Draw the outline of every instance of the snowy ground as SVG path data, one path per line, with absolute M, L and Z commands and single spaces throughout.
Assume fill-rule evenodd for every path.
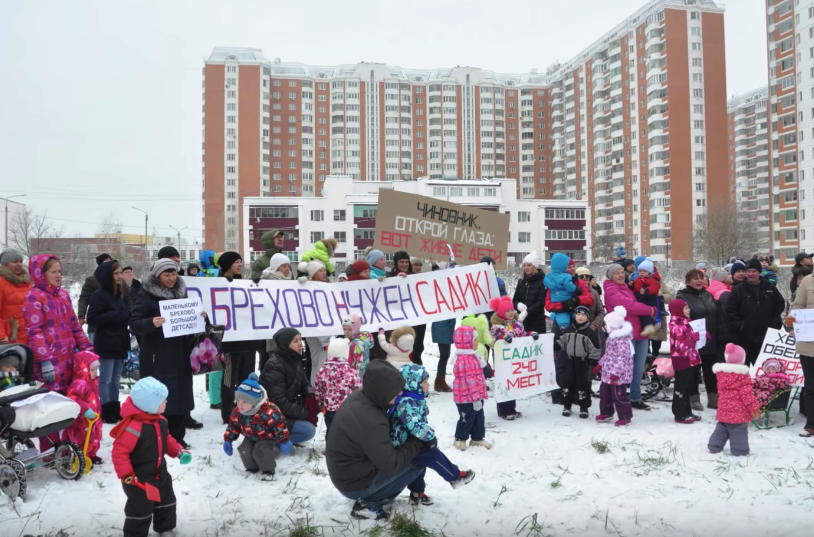
M 678 536 L 757 535 L 810 536 L 814 510 L 814 442 L 799 437 L 802 416 L 791 427 L 764 431 L 750 430 L 751 456 L 747 459 L 707 453 L 706 444 L 714 426 L 714 411 L 704 410 L 702 422 L 692 425 L 675 425 L 667 403 L 658 403 L 652 412 L 637 412 L 630 427 L 620 428 L 593 422 L 599 404 L 595 400 L 590 421 L 563 417 L 547 396 L 517 402 L 525 418 L 510 423 L 497 418 L 493 400 L 486 406 L 487 439 L 495 445 L 491 451 L 475 448 L 463 453 L 452 450 L 456 413 L 451 394 L 433 394 L 429 401 L 431 422 L 440 433 L 439 446 L 462 468 L 478 472 L 474 482 L 455 491 L 432 472 L 428 472 L 428 491 L 436 505 L 418 508 L 414 516 L 435 535 L 457 536 L 530 535 L 674 535 Z M 229 459 L 221 450 L 223 430 L 218 412 L 209 409 L 202 376 L 195 379 L 198 407 L 192 415 L 205 424 L 204 430 L 187 432 L 194 459 L 188 467 L 169 459 L 178 499 L 179 536 L 287 535 L 294 522 L 307 518 L 325 535 L 363 535 L 375 524 L 349 520 L 350 503 L 332 487 L 321 452 L 325 446 L 322 423 L 312 449 L 295 449 L 291 457 L 281 456 L 275 482 L 261 482 L 256 476 L 246 475 L 237 455 Z M 107 461 L 76 482 L 62 481 L 53 470 L 30 474 L 28 499 L 16 503 L 17 514 L 7 498 L 0 497 L 0 535 L 120 536 L 125 498 L 109 463 L 111 442 L 107 425 L 100 455 Z M 427 368 L 436 369 L 435 345 L 428 344 Z M 405 493 L 394 506 L 395 510 L 410 512 Z M 592 444 L 606 443 L 608 451 L 602 454 Z M 529 519 L 534 514 L 539 527 L 533 530 Z

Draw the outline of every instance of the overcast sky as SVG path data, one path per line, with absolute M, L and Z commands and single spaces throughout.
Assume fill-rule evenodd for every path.
M 125 232 L 143 233 L 144 215 L 130 207 L 145 209 L 160 235 L 175 235 L 168 226 L 189 227 L 182 235 L 198 240 L 201 235 L 201 68 L 214 46 L 260 47 L 267 58 L 321 65 L 377 61 L 408 68 L 474 66 L 506 73 L 523 73 L 571 58 L 645 4 L 645 0 L 418 0 L 400 3 L 372 0 L 290 2 L 221 0 L 4 1 L 0 16 L 0 169 L 0 196 L 28 193 L 21 201 L 47 213 L 70 235 L 86 236 L 99 231 L 99 224 L 111 210 L 121 217 Z M 728 96 L 767 84 L 764 0 L 730 0 L 726 7 L 726 23 Z

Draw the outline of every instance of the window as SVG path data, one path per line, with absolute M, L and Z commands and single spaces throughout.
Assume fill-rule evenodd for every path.
M 334 232 L 333 236 L 337 241 L 339 243 L 345 243 L 346 241 L 346 232 L 344 231 L 336 231 L 338 232 Z
M 530 212 L 519 211 L 517 214 L 518 218 L 518 222 L 522 223 L 526 222 L 530 222 Z
M 463 195 L 463 188 L 461 187 L 450 187 L 450 197 L 462 197 Z
M 497 195 L 496 192 L 496 188 L 485 188 L 484 191 L 484 196 L 487 197 L 494 197 Z
M 433 187 L 433 196 L 438 197 L 446 197 L 446 187 Z
M 375 238 L 375 230 L 369 229 L 356 229 L 354 233 L 355 238 L 360 239 L 369 239 L 371 240 Z
M 519 232 L 518 235 L 518 242 L 523 243 L 530 243 L 531 241 L 531 233 L 529 232 Z
M 345 221 L 346 219 L 346 211 L 344 210 L 334 210 L 334 221 Z
M 320 210 L 314 210 L 310 211 L 311 221 L 324 221 L 324 211 Z
M 324 239 L 324 232 L 320 231 L 314 231 L 310 233 L 310 241 L 311 243 L 315 243 L 320 241 Z

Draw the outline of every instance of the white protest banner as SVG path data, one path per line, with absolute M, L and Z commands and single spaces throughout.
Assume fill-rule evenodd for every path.
M 164 338 L 168 338 L 204 332 L 205 328 L 205 321 L 201 314 L 201 300 L 195 296 L 183 299 L 176 299 L 160 301 L 159 304 L 161 315 L 165 320 L 163 327 Z
M 789 313 L 795 318 L 794 329 L 795 339 L 799 341 L 810 342 L 814 341 L 814 309 L 799 309 Z
M 278 330 L 285 327 L 294 327 L 304 336 L 326 336 L 342 334 L 341 318 L 351 312 L 361 316 L 365 330 L 392 329 L 405 325 L 416 325 L 490 311 L 489 300 L 499 295 L 494 268 L 484 263 L 470 266 L 378 280 L 332 283 L 262 280 L 256 285 L 250 280 L 236 279 L 229 283 L 225 278 L 184 277 L 189 297 L 200 298 L 212 324 L 225 326 L 224 341 L 271 339 Z
M 495 379 L 496 391 L 495 398 L 497 402 L 502 402 L 536 395 L 557 389 L 553 347 L 554 343 L 554 334 L 541 334 L 536 342 L 532 337 L 515 338 L 508 344 L 501 340 L 496 343 L 494 348 L 495 362 Z
M 707 339 L 706 336 L 707 332 L 706 327 L 706 320 L 707 319 L 703 318 L 692 321 L 689 323 L 693 331 L 700 334 L 700 339 L 696 344 L 695 348 L 701 350 L 706 344 Z
M 774 329 L 769 329 L 766 334 L 759 354 L 755 364 L 752 368 L 751 375 L 754 377 L 764 361 L 770 358 L 774 358 L 780 361 L 786 369 L 786 374 L 791 378 L 791 386 L 799 387 L 803 387 L 804 381 L 804 376 L 799 356 L 796 351 L 796 341 L 793 333 L 787 333 L 783 331 Z

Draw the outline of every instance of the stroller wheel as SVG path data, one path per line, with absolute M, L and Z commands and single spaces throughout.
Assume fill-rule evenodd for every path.
M 54 467 L 59 475 L 66 480 L 77 480 L 81 478 L 84 473 L 85 467 L 84 455 L 78 446 L 72 442 L 62 442 L 55 445 L 53 460 Z
M 24 465 L 15 459 L 8 459 L 0 463 L 0 491 L 13 501 L 20 497 L 26 496 L 27 488 L 27 484 L 26 473 Z

